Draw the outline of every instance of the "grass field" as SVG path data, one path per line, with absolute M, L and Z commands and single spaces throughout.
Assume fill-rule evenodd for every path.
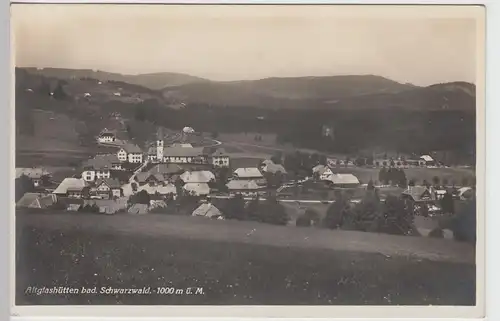
M 248 132 L 250 133 L 221 133 L 218 137 L 219 140 L 224 141 L 255 144 L 258 145 L 274 147 L 278 146 L 276 140 L 277 134 L 272 134 L 254 133 Z M 262 139 L 258 141 L 254 140 L 256 136 L 260 136 Z
M 440 240 L 406 237 L 388 237 L 367 233 L 331 232 L 323 230 L 279 227 L 243 222 L 217 221 L 200 218 L 153 215 L 141 216 L 111 216 L 68 214 L 21 214 L 17 213 L 16 291 L 16 305 L 35 304 L 45 305 L 56 304 L 133 304 L 156 305 L 162 304 L 281 305 L 296 304 L 339 305 L 388 304 L 427 305 L 473 305 L 475 301 L 475 269 L 469 247 L 459 243 Z M 124 287 L 203 287 L 204 295 L 60 295 L 31 295 L 23 293 L 27 286 Z M 248 232 L 253 230 L 255 235 L 248 236 Z

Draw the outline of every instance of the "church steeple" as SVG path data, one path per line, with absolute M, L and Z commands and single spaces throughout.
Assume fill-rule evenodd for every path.
M 163 140 L 163 131 L 161 127 L 159 127 L 157 132 L 156 149 L 156 157 L 158 162 L 162 162 L 163 160 L 164 143 Z

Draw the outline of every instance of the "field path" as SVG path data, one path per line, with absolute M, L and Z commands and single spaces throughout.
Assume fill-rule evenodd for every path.
M 191 217 L 159 214 L 131 215 L 124 214 L 118 215 L 76 214 L 68 213 L 46 214 L 37 213 L 33 214 L 17 214 L 18 225 L 36 228 L 62 230 L 80 229 L 112 233 L 139 234 L 150 236 L 170 236 L 182 238 L 215 241 L 248 243 L 284 247 L 292 247 L 375 253 L 379 253 L 388 257 L 399 256 L 440 261 L 475 264 L 475 251 L 474 246 L 445 239 L 437 239 L 422 237 L 398 236 L 371 233 L 310 228 L 293 228 L 281 226 L 275 226 L 253 222 L 245 222 L 213 220 L 201 217 Z

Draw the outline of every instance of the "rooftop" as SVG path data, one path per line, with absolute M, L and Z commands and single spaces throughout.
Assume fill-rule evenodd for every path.
M 334 184 L 358 184 L 360 183 L 357 177 L 352 174 L 333 174 L 328 176 L 327 180 L 332 182 Z
M 207 183 L 213 180 L 215 180 L 215 176 L 212 172 L 208 171 L 187 171 L 180 175 L 180 179 L 185 183 Z
M 273 173 L 273 174 L 276 173 L 281 172 L 279 173 L 285 174 L 287 173 L 284 167 L 280 164 L 269 163 L 265 165 L 264 164 L 263 170 L 264 172 Z
M 253 180 L 248 181 L 240 180 L 232 180 L 226 184 L 229 190 L 257 190 L 262 188 Z
M 193 157 L 200 156 L 204 155 L 203 148 L 201 147 L 183 148 L 185 147 L 165 147 L 163 153 L 164 156 L 171 157 Z
M 114 163 L 115 164 L 120 163 L 120 162 L 116 154 L 111 154 L 107 155 L 97 155 L 92 159 L 90 159 L 84 162 L 83 165 L 84 168 L 103 169 L 110 169 Z
M 54 191 L 53 193 L 56 194 L 66 194 L 69 190 L 76 191 L 80 191 L 87 186 L 87 184 L 83 179 L 75 178 L 65 178 Z
M 96 186 L 98 186 L 104 183 L 105 184 L 110 188 L 120 188 L 121 186 L 121 185 L 118 179 L 112 178 L 105 178 L 103 179 L 98 179 L 96 182 Z
M 124 145 L 123 144 L 122 149 L 123 149 L 128 153 L 142 153 L 142 151 L 139 146 L 138 146 L 134 144 L 128 143 Z
M 192 193 L 196 195 L 208 195 L 210 192 L 210 188 L 207 183 L 186 183 L 183 188 L 187 191 Z
M 262 178 L 263 176 L 259 169 L 255 167 L 251 168 L 239 168 L 234 171 L 234 174 L 239 178 Z

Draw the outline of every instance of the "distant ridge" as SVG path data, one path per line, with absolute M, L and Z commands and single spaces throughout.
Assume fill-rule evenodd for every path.
M 102 81 L 120 81 L 145 87 L 156 90 L 171 86 L 178 86 L 196 82 L 205 82 L 210 81 L 205 79 L 184 74 L 167 72 L 132 75 L 128 75 L 88 69 L 75 69 L 53 68 L 38 68 L 30 67 L 28 68 L 21 68 L 32 74 L 36 74 L 63 79 L 82 78 L 91 78 Z
M 137 97 L 133 92 L 143 93 L 136 100 L 154 98 L 166 106 L 198 104 L 219 107 L 255 107 L 275 109 L 308 109 L 315 108 L 361 110 L 376 109 L 427 110 L 458 110 L 475 112 L 475 84 L 460 81 L 438 84 L 422 87 L 411 84 L 404 84 L 376 75 L 311 76 L 305 77 L 273 77 L 256 80 L 224 81 L 215 81 L 178 73 L 154 73 L 135 75 L 126 75 L 86 69 L 78 70 L 55 68 L 16 68 L 17 77 L 44 77 L 55 79 L 63 79 L 68 82 L 67 89 L 79 92 L 93 84 L 85 83 L 81 79 L 90 79 L 119 82 L 113 85 L 109 84 L 109 90 L 116 90 L 121 87 L 128 92 L 128 96 Z M 114 93 L 108 93 L 108 97 Z

